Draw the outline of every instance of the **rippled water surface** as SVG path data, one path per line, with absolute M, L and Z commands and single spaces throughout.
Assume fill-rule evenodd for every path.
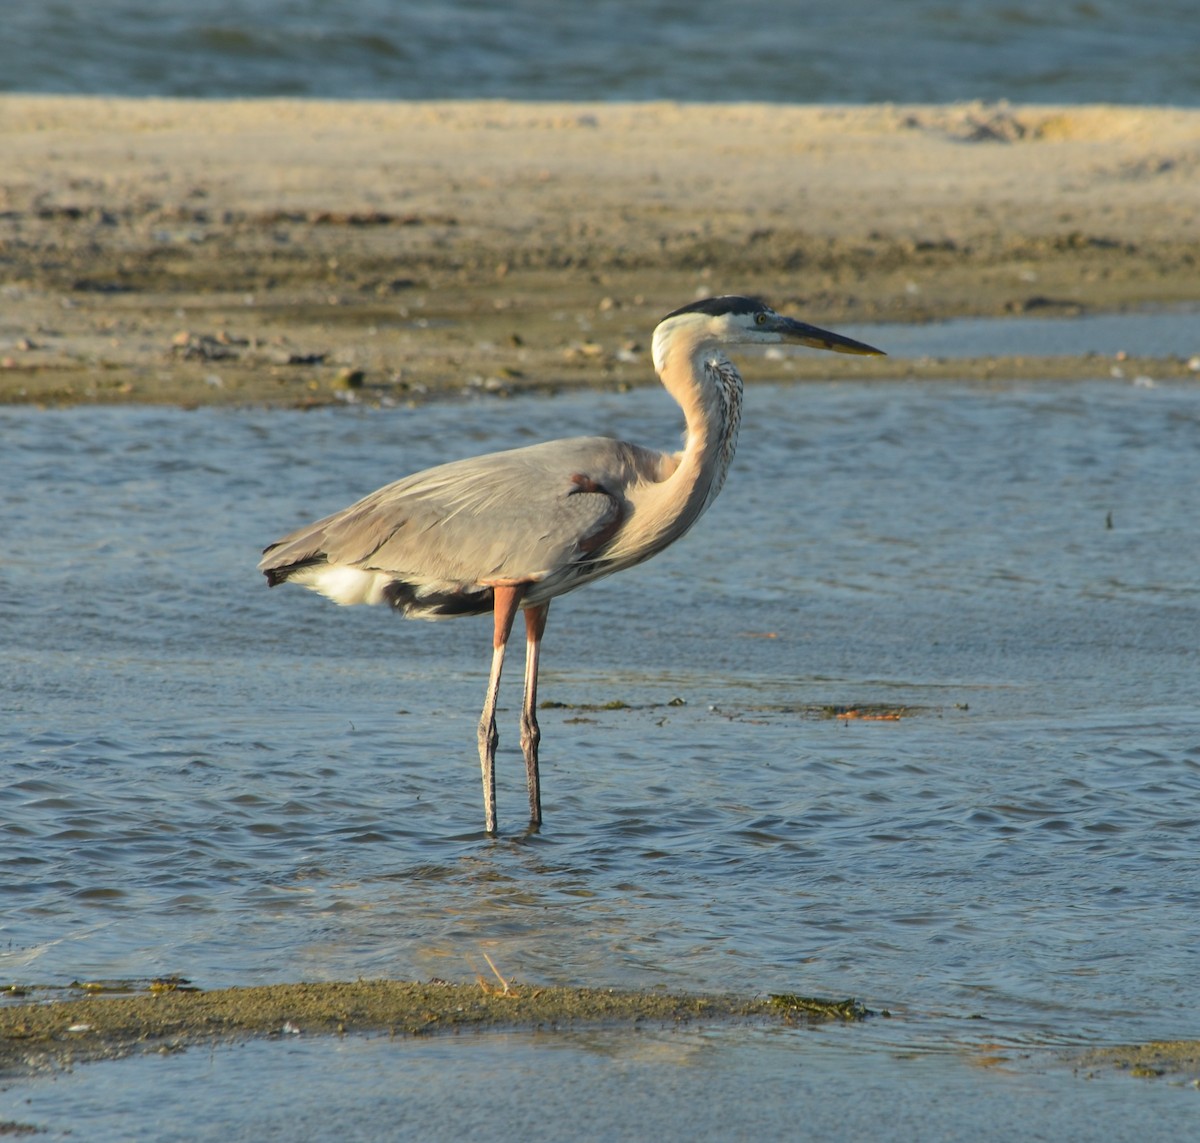
M 1100 102 L 1198 105 L 1200 77 L 1194 61 L 1200 21 L 1194 0 L 1101 0 L 1049 4 L 1032 0 L 910 0 L 900 6 L 871 0 L 842 0 L 838 5 L 749 0 L 733 5 L 715 0 L 596 0 L 588 4 L 517 0 L 501 5 L 472 0 L 339 0 L 61 0 L 39 5 L 10 1 L 2 6 L 5 34 L 0 37 L 0 90 L 201 96 L 307 96 L 392 99 L 475 98 L 811 102 L 942 101 L 984 98 L 1046 103 Z
M 667 448 L 677 437 L 678 413 L 659 389 L 371 411 L 0 410 L 0 501 L 9 533 L 1 572 L 3 915 L 0 978 L 42 984 L 180 973 L 201 986 L 373 976 L 472 979 L 486 959 L 520 981 L 852 996 L 896 1014 L 888 1036 L 910 1044 L 951 1034 L 1046 1046 L 1198 1034 L 1200 779 L 1200 591 L 1200 389 L 1100 383 L 1004 388 L 896 384 L 751 387 L 735 469 L 720 499 L 687 539 L 644 566 L 555 602 L 543 656 L 543 729 L 544 830 L 525 836 L 523 771 L 516 739 L 520 654 L 511 662 L 501 717 L 500 839 L 484 837 L 474 737 L 489 656 L 489 621 L 403 622 L 376 608 L 341 609 L 294 587 L 267 591 L 253 566 L 263 544 L 405 472 L 457 455 L 597 429 Z M 902 720 L 828 718 L 822 707 L 873 709 L 906 708 Z

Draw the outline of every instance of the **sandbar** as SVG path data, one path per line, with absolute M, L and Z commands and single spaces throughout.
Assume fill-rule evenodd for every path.
M 751 293 L 813 323 L 918 322 L 968 315 L 1068 315 L 1200 302 L 1200 110 L 1113 106 L 946 105 L 784 106 L 754 104 L 439 102 L 133 99 L 0 94 L 0 402 L 315 405 L 347 400 L 417 401 L 448 394 L 634 385 L 652 381 L 648 338 L 659 316 L 704 294 Z M 1081 358 L 1028 358 L 1015 344 L 1011 357 L 946 361 L 850 358 L 816 353 L 746 364 L 747 378 L 1094 377 L 1097 365 Z M 1192 376 L 1185 361 L 1164 357 L 1130 364 L 1149 377 Z

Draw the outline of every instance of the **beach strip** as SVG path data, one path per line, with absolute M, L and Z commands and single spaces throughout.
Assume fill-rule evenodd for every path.
M 652 381 L 647 338 L 660 315 L 702 294 L 754 293 L 817 324 L 931 320 L 964 315 L 1066 315 L 1200 301 L 1200 110 L 1104 106 L 1055 107 L 994 104 L 830 106 L 469 102 L 391 103 L 285 100 L 220 101 L 0 95 L 0 401 L 314 404 L 347 398 L 411 400 L 477 388 L 499 392 Z M 1027 359 L 1016 344 L 1011 358 L 940 362 L 818 358 L 748 364 L 747 377 L 1087 376 L 1087 361 Z M 1153 376 L 1187 376 L 1183 360 L 1137 364 Z

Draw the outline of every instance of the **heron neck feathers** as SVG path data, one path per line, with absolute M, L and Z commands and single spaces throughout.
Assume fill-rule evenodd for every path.
M 688 355 L 667 354 L 659 372 L 664 385 L 683 410 L 686 425 L 683 449 L 672 457 L 672 471 L 662 480 L 639 488 L 635 510 L 618 548 L 626 544 L 658 551 L 684 534 L 708 507 L 722 488 L 736 445 L 741 409 L 743 384 L 739 372 L 723 354 L 710 349 Z

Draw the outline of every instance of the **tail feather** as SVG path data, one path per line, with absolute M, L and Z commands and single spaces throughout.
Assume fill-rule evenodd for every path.
M 282 553 L 273 560 L 266 558 L 281 546 L 277 544 L 264 549 L 263 557 L 258 566 L 266 578 L 269 587 L 274 587 L 285 582 L 302 570 L 327 563 L 327 558 L 324 553 L 319 552 L 297 559 L 288 560 Z

